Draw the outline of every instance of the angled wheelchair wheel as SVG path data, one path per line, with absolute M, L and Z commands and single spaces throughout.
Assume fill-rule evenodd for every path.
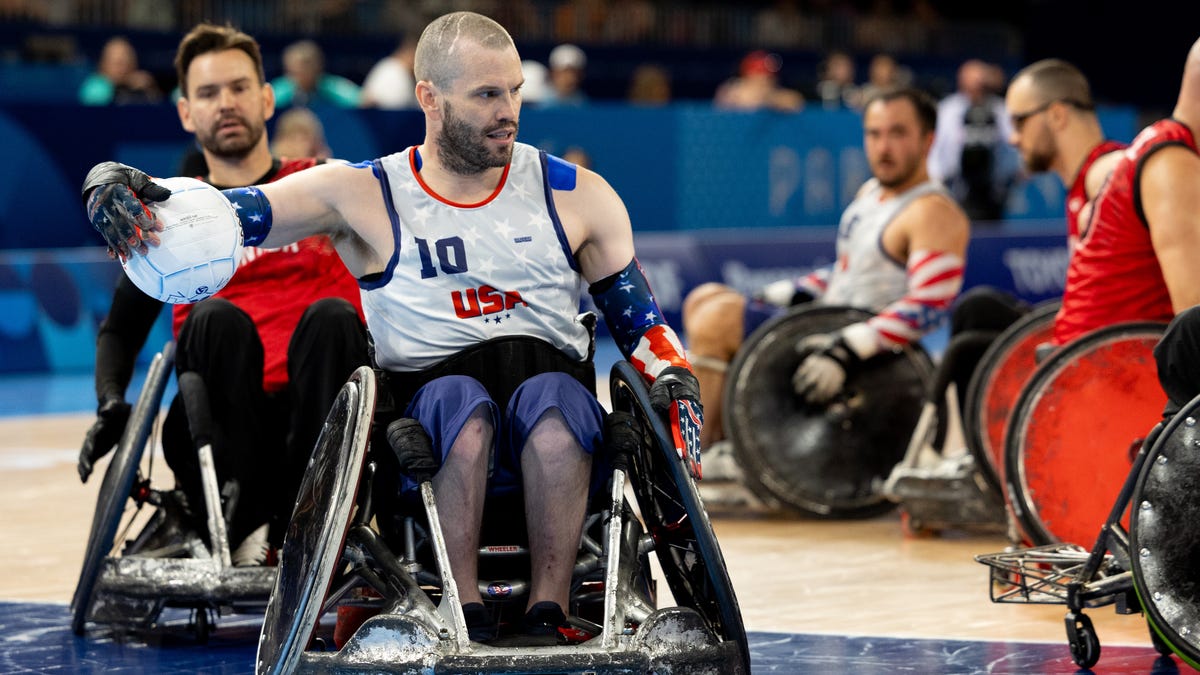
M 1200 502 L 1196 498 L 1196 487 L 1200 479 L 1200 455 L 1195 451 L 1200 444 L 1200 397 L 1196 397 L 1171 419 L 1151 449 L 1135 487 L 1130 508 L 1130 549 L 1134 586 L 1158 649 L 1165 647 L 1195 668 L 1200 668 Z
M 1005 468 L 1007 497 L 1024 532 L 1035 546 L 1061 542 L 1088 546 L 1095 540 L 1129 471 L 1143 437 L 1158 421 L 1167 398 L 1158 383 L 1152 351 L 1166 325 L 1152 322 L 1128 322 L 1095 330 L 1058 349 L 1040 365 L 1020 394 L 1006 431 Z
M 100 488 L 81 573 L 71 603 L 73 633 L 82 635 L 94 601 L 94 589 L 103 562 L 112 550 L 126 505 L 131 495 L 142 457 L 158 415 L 165 388 L 173 369 L 175 344 L 169 341 L 160 353 L 155 356 L 148 370 L 144 385 L 133 408 L 124 433 L 107 467 Z
M 364 366 L 356 370 L 337 395 L 311 456 L 281 551 L 276 582 L 266 610 L 256 661 L 257 673 L 290 673 L 295 670 L 314 633 L 335 570 L 340 562 L 364 465 L 376 397 L 374 371 Z
M 627 361 L 618 361 L 611 370 L 610 385 L 613 409 L 631 413 L 639 418 L 644 435 L 641 452 L 631 459 L 630 482 L 647 529 L 655 541 L 655 550 L 672 594 L 680 606 L 695 608 L 715 635 L 738 644 L 745 672 L 750 673 L 749 649 L 739 605 L 720 549 L 695 484 L 683 461 L 675 451 L 668 428 L 651 407 L 648 391 L 639 373 Z
M 933 376 L 933 365 L 919 345 L 874 357 L 847 380 L 843 392 L 826 405 L 812 406 L 795 394 L 791 379 L 801 361 L 793 346 L 806 335 L 833 331 L 873 316 L 864 310 L 846 307 L 818 306 L 800 308 L 768 321 L 750 335 L 730 367 L 724 393 L 724 426 L 748 487 L 767 502 L 779 504 L 806 515 L 836 518 L 870 517 L 886 512 L 896 506 L 880 492 L 884 481 L 903 457 L 920 415 L 924 397 Z
M 998 490 L 1002 490 L 1004 483 L 1004 442 L 1007 424 L 1022 388 L 1036 369 L 1036 347 L 1052 339 L 1054 318 L 1061 304 L 1059 301 L 1048 301 L 1037 306 L 999 335 L 984 353 L 968 385 L 962 420 L 968 448 L 985 478 Z

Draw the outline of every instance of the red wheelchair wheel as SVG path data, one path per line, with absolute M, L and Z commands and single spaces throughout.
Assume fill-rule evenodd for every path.
M 1129 470 L 1143 436 L 1159 419 L 1167 398 L 1158 383 L 1152 350 L 1164 331 L 1165 324 L 1134 321 L 1098 329 L 1059 349 L 1041 364 L 1022 391 L 1008 426 L 1005 451 L 1007 493 L 1016 518 L 1035 546 L 1061 542 L 1088 546 L 1094 541 Z
M 1038 345 L 1049 342 L 1052 335 L 1054 317 L 1060 305 L 1059 301 L 1051 301 L 1039 305 L 1000 334 L 984 353 L 969 383 L 965 399 L 963 424 L 968 446 L 985 478 L 998 490 L 1004 490 L 1004 455 L 1006 428 L 1022 388 L 1029 380 L 1037 366 L 1035 354 Z

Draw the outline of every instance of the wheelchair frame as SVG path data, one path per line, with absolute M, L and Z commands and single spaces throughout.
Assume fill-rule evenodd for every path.
M 264 622 L 257 661 L 257 673 L 376 671 L 401 672 L 524 672 L 621 673 L 660 670 L 703 673 L 749 673 L 749 651 L 738 605 L 721 554 L 695 486 L 658 416 L 651 409 L 645 383 L 629 363 L 617 362 L 611 374 L 613 409 L 632 413 L 641 421 L 644 443 L 637 455 L 613 459 L 612 481 L 600 514 L 590 514 L 572 588 L 602 586 L 602 619 L 594 625 L 572 616 L 571 623 L 585 623 L 595 636 L 575 646 L 507 647 L 470 643 L 441 535 L 431 483 L 419 486 L 437 573 L 424 569 L 415 552 L 413 520 L 406 521 L 404 552 L 392 553 L 372 526 L 372 480 L 376 467 L 366 453 L 371 432 L 375 382 L 370 368 L 359 368 L 340 394 L 313 456 L 284 544 L 277 581 Z M 383 611 L 365 621 L 338 651 L 312 651 L 318 618 L 341 603 L 352 603 L 355 589 L 369 587 L 381 598 L 367 601 Z M 655 610 L 645 556 L 654 549 L 679 607 Z M 633 516 L 624 496 L 628 476 L 645 525 Z M 353 427 L 337 438 L 336 428 L 352 421 Z
M 165 520 L 163 492 L 151 488 L 149 476 L 141 476 L 140 462 L 157 424 L 163 396 L 173 368 L 175 343 L 169 341 L 153 360 L 122 437 L 105 472 L 79 579 L 71 604 L 73 633 L 84 636 L 88 621 L 120 627 L 143 629 L 154 626 L 164 607 L 183 607 L 194 610 L 190 626 L 200 641 L 205 641 L 214 622 L 208 613 L 244 607 L 257 609 L 266 605 L 277 571 L 272 567 L 232 567 L 229 558 L 229 546 L 217 494 L 215 470 L 207 447 L 199 447 L 201 474 L 205 489 L 211 550 L 193 536 L 180 544 L 182 548 L 169 553 L 183 553 L 189 557 L 159 557 L 139 554 L 149 532 Z M 124 535 L 147 502 L 159 509 L 136 538 L 126 539 Z M 124 529 L 120 525 L 129 500 L 137 506 Z M 113 555 L 116 547 L 122 546 L 121 555 Z
M 1146 477 L 1156 463 L 1167 463 L 1163 453 L 1171 438 L 1183 427 L 1195 427 L 1200 408 L 1200 397 L 1196 397 L 1167 423 L 1160 423 L 1152 429 L 1141 446 L 1108 516 L 1090 551 L 1074 544 L 1053 544 L 975 556 L 977 561 L 989 567 L 990 598 L 997 603 L 1038 604 L 1063 604 L 1067 606 L 1065 621 L 1068 645 L 1075 663 L 1083 668 L 1090 668 L 1099 661 L 1101 650 L 1100 642 L 1086 609 L 1114 605 L 1117 614 L 1132 614 L 1145 611 L 1153 644 L 1160 655 L 1176 654 L 1195 668 L 1200 661 L 1200 648 L 1184 639 L 1189 629 L 1183 628 L 1183 637 L 1153 609 L 1155 601 L 1130 550 L 1139 550 L 1139 556 L 1150 554 L 1139 549 L 1136 514 L 1129 531 L 1120 522 L 1132 503 L 1151 508 L 1141 495 Z

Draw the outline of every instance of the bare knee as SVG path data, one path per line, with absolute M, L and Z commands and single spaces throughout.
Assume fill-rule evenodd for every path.
M 711 283 L 699 286 L 687 296 L 684 302 L 683 322 L 689 350 L 692 354 L 729 361 L 741 345 L 745 306 L 745 298 L 732 288 L 719 284 Z
M 486 467 L 489 461 L 494 435 L 494 430 L 490 410 L 484 405 L 480 405 L 469 417 L 456 437 L 446 458 L 446 463 L 453 463 L 465 466 L 482 466 Z

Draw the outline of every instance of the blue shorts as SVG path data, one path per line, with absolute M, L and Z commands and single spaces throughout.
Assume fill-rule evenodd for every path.
M 502 421 L 497 406 L 480 382 L 468 376 L 455 375 L 438 378 L 420 388 L 406 410 L 405 416 L 417 419 L 431 438 L 435 453 L 440 453 L 442 463 L 470 415 L 482 405 L 489 410 L 495 432 L 494 464 L 489 476 L 488 491 L 489 496 L 502 496 L 522 489 L 520 455 L 531 430 L 548 410 L 558 409 L 583 451 L 593 455 L 603 442 L 603 410 L 595 396 L 571 376 L 556 372 L 539 374 L 528 379 L 514 391 Z M 400 488 L 402 494 L 416 492 L 417 484 L 404 476 Z M 593 490 L 602 485 L 605 472 L 593 465 Z
M 775 305 L 747 297 L 744 312 L 743 338 L 747 337 L 766 321 L 784 313 L 787 310 Z

